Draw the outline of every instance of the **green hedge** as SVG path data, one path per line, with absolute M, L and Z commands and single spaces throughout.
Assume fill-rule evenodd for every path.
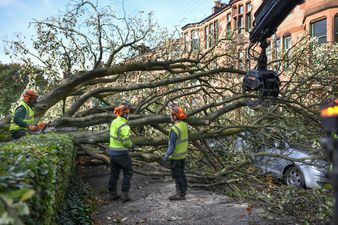
M 63 204 L 64 197 L 69 181 L 71 173 L 72 175 L 75 156 L 75 150 L 72 139 L 68 135 L 50 134 L 35 135 L 24 137 L 19 140 L 0 145 L 0 224 L 23 224 L 46 225 L 53 224 L 55 219 L 57 209 Z

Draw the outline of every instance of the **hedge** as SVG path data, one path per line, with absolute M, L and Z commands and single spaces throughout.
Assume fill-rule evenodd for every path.
M 15 141 L 0 145 L 0 224 L 22 224 L 47 225 L 54 224 L 57 209 L 62 206 L 65 194 L 73 169 L 75 154 L 75 150 L 72 139 L 68 135 L 52 134 L 35 135 L 28 136 Z

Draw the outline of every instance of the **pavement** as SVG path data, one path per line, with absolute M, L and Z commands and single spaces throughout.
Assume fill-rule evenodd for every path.
M 93 216 L 94 220 L 94 224 L 104 225 L 113 224 L 124 224 L 133 225 L 137 224 L 158 225 L 184 225 L 244 225 L 248 224 L 253 225 L 267 225 L 272 223 L 264 222 L 263 218 L 264 210 L 260 208 L 251 208 L 249 203 L 242 202 L 238 202 L 224 195 L 214 193 L 210 191 L 198 189 L 188 189 L 188 193 L 185 201 L 172 201 L 168 200 L 168 196 L 176 192 L 174 182 L 170 177 L 149 177 L 137 174 L 133 175 L 130 193 L 132 200 L 126 203 L 122 203 L 122 201 L 108 201 L 108 194 L 107 185 L 110 169 L 105 166 L 97 166 L 95 167 L 84 167 L 80 168 L 80 175 L 83 180 L 95 194 L 97 202 L 97 209 Z

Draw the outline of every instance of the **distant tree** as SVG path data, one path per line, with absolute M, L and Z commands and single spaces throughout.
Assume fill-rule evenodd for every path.
M 20 73 L 20 65 L 16 64 L 0 64 L 0 87 L 1 91 L 0 100 L 0 115 L 5 115 L 9 113 L 10 113 L 10 109 L 12 104 L 18 101 L 19 98 L 28 83 L 29 79 L 27 74 Z

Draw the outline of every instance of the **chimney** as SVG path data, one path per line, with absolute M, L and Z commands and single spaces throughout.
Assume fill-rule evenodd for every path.
M 215 5 L 214 6 L 212 9 L 212 14 L 219 12 L 222 8 L 222 3 L 218 0 L 213 0 Z

